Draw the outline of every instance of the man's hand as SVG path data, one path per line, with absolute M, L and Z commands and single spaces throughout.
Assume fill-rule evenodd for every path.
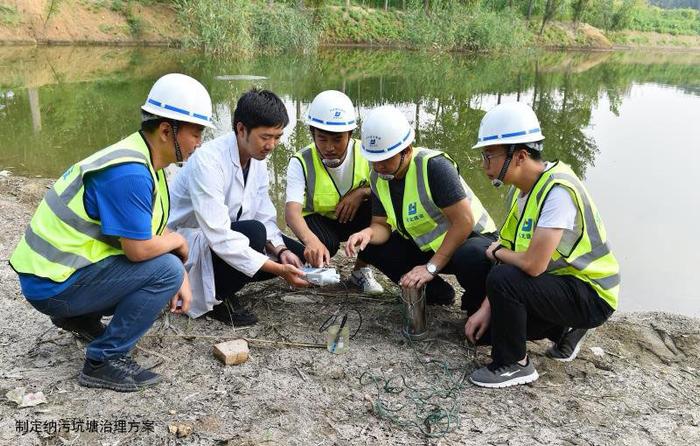
M 494 257 L 493 252 L 496 248 L 498 248 L 502 244 L 498 241 L 496 241 L 491 243 L 491 245 L 487 248 L 486 253 L 487 258 L 494 262 L 495 262 L 499 261 Z
M 185 272 L 183 282 L 178 292 L 171 298 L 170 305 L 170 312 L 178 314 L 183 314 L 190 310 L 189 309 L 191 304 L 192 296 L 189 280 L 187 271 Z
M 490 318 L 491 314 L 489 298 L 485 298 L 484 302 L 479 309 L 471 316 L 467 320 L 465 326 L 465 334 L 467 338 L 472 344 L 476 344 L 479 339 L 481 338 L 488 328 L 490 324 Z
M 305 259 L 314 267 L 322 267 L 330 263 L 330 254 L 326 246 L 317 238 L 313 241 L 312 241 L 305 246 L 304 255 Z
M 371 239 L 372 235 L 372 228 L 366 228 L 361 231 L 353 234 L 349 237 L 345 247 L 345 251 L 346 255 L 350 256 L 354 256 L 360 251 L 364 250 L 369 243 Z
M 346 195 L 342 197 L 335 209 L 335 215 L 339 222 L 343 224 L 353 220 L 366 195 L 363 189 L 356 189 L 348 192 Z
M 416 265 L 413 269 L 402 276 L 399 282 L 399 286 L 410 288 L 419 288 L 433 279 L 435 277 L 427 270 L 426 265 Z
M 287 265 L 292 265 L 298 268 L 304 267 L 300 258 L 290 250 L 286 249 L 278 256 L 281 263 Z
M 285 264 L 281 264 L 282 269 L 279 271 L 278 276 L 284 279 L 288 283 L 293 286 L 298 288 L 303 287 L 309 286 L 309 284 L 304 278 L 303 280 L 304 272 L 293 265 Z

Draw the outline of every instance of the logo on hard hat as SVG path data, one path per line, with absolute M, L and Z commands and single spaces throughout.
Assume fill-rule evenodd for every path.
M 336 108 L 337 109 L 333 109 L 329 110 L 333 113 L 333 117 L 335 118 L 338 118 L 342 116 L 345 110 Z
M 368 142 L 370 146 L 377 146 L 379 140 L 380 142 L 381 138 L 382 137 L 373 136 L 369 136 L 368 138 Z

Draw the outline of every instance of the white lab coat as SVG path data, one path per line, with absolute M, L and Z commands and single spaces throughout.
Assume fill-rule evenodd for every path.
M 185 237 L 188 242 L 190 251 L 189 258 L 185 266 L 188 271 L 193 295 L 189 316 L 195 318 L 211 310 L 218 302 L 215 297 L 215 289 L 211 248 L 221 259 L 251 278 L 269 257 L 252 249 L 246 236 L 229 228 L 236 217 L 242 205 L 243 210 L 239 220 L 258 220 L 266 226 L 267 238 L 275 247 L 283 244 L 281 232 L 276 223 L 276 211 L 268 192 L 269 181 L 266 161 L 251 160 L 247 180 L 245 184 L 235 134 L 231 132 L 206 143 L 190 158 L 172 180 L 170 188 L 171 212 L 168 226 Z

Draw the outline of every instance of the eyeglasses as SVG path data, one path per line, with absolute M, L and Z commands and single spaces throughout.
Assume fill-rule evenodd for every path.
M 504 156 L 506 155 L 503 153 L 489 154 L 485 152 L 481 152 L 482 160 L 482 162 L 485 168 L 489 168 L 490 167 L 490 163 L 492 159 Z

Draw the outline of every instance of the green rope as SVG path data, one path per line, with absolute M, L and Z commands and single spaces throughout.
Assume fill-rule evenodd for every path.
M 378 397 L 373 403 L 373 411 L 378 417 L 389 421 L 402 428 L 415 429 L 425 436 L 432 438 L 440 438 L 459 428 L 461 421 L 460 416 L 461 400 L 458 396 L 465 386 L 466 371 L 464 366 L 451 368 L 447 362 L 430 359 L 426 361 L 421 359 L 416 348 L 416 344 L 408 341 L 419 362 L 429 374 L 435 378 L 428 386 L 411 385 L 405 375 L 400 374 L 387 378 L 366 371 L 359 377 L 361 386 L 374 385 Z M 387 399 L 394 398 L 402 394 L 405 404 L 391 404 Z M 468 351 L 468 357 L 473 351 Z

